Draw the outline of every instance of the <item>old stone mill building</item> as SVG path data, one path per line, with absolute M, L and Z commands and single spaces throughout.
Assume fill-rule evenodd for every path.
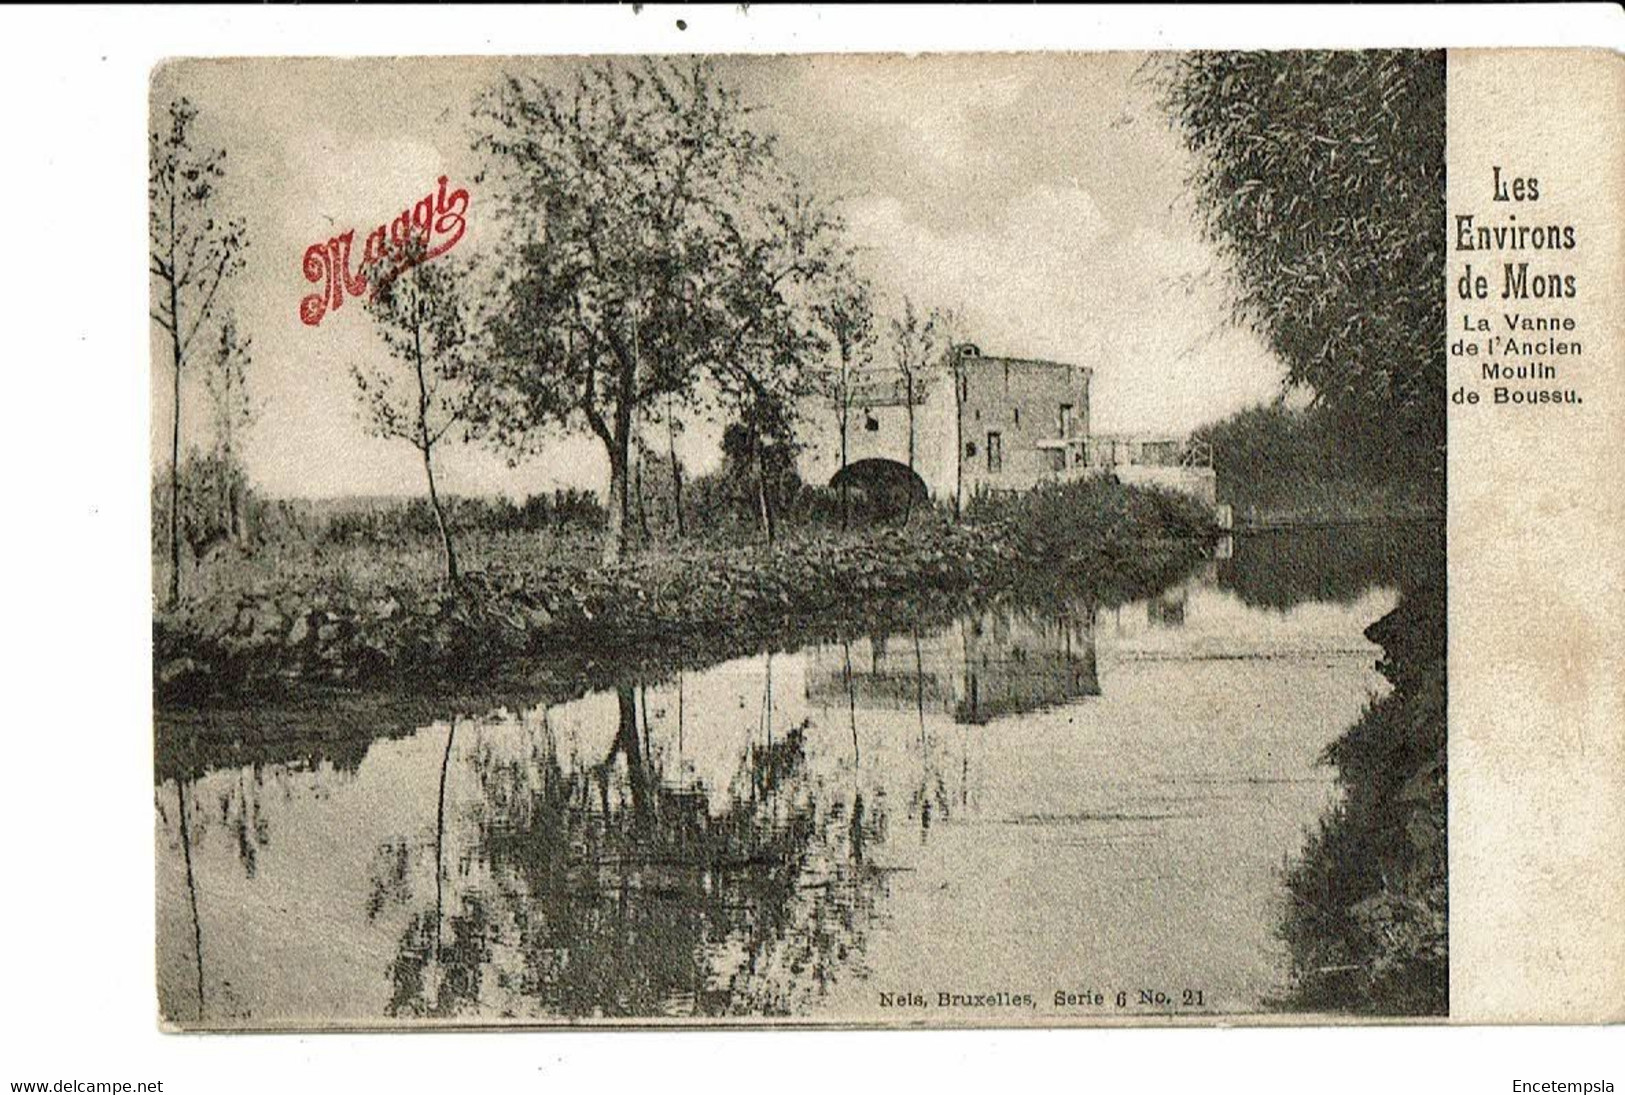
M 817 443 L 802 449 L 800 474 L 809 482 L 864 487 L 877 483 L 910 484 L 917 495 L 961 504 L 982 493 L 1028 490 L 1043 482 L 1110 474 L 1127 483 L 1159 485 L 1191 493 L 1211 506 L 1215 500 L 1215 478 L 1210 458 L 1175 436 L 1095 434 L 1091 428 L 1091 366 L 1057 361 L 987 355 L 974 344 L 961 344 L 934 368 L 916 374 L 911 385 L 896 368 L 875 368 L 854 372 L 844 392 L 818 411 Z M 841 469 L 839 435 L 842 410 L 846 419 L 846 472 Z

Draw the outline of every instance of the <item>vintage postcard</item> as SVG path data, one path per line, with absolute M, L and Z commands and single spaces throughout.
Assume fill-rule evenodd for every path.
M 149 145 L 156 1009 L 171 1030 L 237 1030 L 584 1024 L 965 1026 L 1618 1020 L 1625 994 L 1620 582 L 1620 447 L 1624 64 L 1608 52 L 1346 51 L 169 60 L 152 72 Z

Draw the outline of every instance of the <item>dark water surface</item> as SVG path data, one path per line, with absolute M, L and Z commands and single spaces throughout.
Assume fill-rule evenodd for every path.
M 968 613 L 945 628 L 864 637 L 738 660 L 552 704 L 471 716 L 449 710 L 403 735 L 363 739 L 327 756 L 265 746 L 157 783 L 158 984 L 163 1015 L 187 1025 L 310 1025 L 443 1017 L 474 1021 L 592 1017 L 786 1016 L 812 1020 L 1030 1021 L 1167 1011 L 1258 1012 L 1284 987 L 1286 954 L 1274 934 L 1282 914 L 1281 868 L 1336 794 L 1318 755 L 1384 686 L 1362 630 L 1394 605 L 1400 576 L 1384 532 L 1346 530 L 1239 537 L 1224 557 L 1150 600 L 1102 608 L 1083 592 L 1036 607 L 993 606 Z M 958 1009 L 882 1007 L 882 994 L 918 993 L 934 1006 L 941 991 L 971 998 Z M 1055 992 L 1102 992 L 1106 1004 L 1056 1007 Z M 1139 1005 L 1141 990 L 1167 993 L 1168 1004 Z

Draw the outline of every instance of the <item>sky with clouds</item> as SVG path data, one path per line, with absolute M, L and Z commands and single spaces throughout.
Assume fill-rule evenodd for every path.
M 1097 431 L 1182 431 L 1277 394 L 1284 369 L 1256 337 L 1229 324 L 1225 281 L 1183 185 L 1190 161 L 1156 104 L 1142 54 L 735 57 L 719 61 L 799 177 L 839 203 L 887 312 L 906 294 L 922 305 L 958 308 L 969 336 L 988 353 L 1075 361 L 1094 367 L 1093 426 Z M 184 93 L 200 108 L 200 138 L 228 150 L 227 203 L 247 220 L 252 241 L 246 269 L 229 284 L 229 303 L 254 344 L 250 384 L 261 412 L 244 445 L 249 474 L 260 489 L 277 496 L 419 493 L 422 467 L 409 445 L 369 438 L 359 419 L 349 366 L 383 351 L 360 307 L 342 308 L 311 328 L 298 321 L 298 303 L 313 287 L 300 274 L 304 248 L 351 227 L 358 241 L 428 193 L 442 173 L 467 186 L 479 165 L 470 148 L 469 109 L 479 91 L 510 70 L 563 79 L 568 59 L 328 60 L 241 60 L 175 63 L 154 74 L 154 104 Z M 596 439 L 564 437 L 515 468 L 497 453 L 457 445 L 437 454 L 444 488 L 452 493 L 525 493 L 562 486 L 602 487 L 608 468 Z M 153 459 L 166 459 L 170 405 L 167 345 L 154 330 Z M 183 394 L 183 441 L 208 445 L 207 416 L 200 389 Z M 685 463 L 701 471 L 715 461 L 715 430 L 696 424 L 685 436 Z M 469 233 L 458 249 L 482 250 L 480 190 L 470 184 Z

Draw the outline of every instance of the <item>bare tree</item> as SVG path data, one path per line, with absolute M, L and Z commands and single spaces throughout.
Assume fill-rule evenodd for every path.
M 446 257 L 414 266 L 394 278 L 379 277 L 377 293 L 367 303 L 389 355 L 387 363 L 351 369 L 371 428 L 377 436 L 408 441 L 418 450 L 424 467 L 429 498 L 441 543 L 445 578 L 453 588 L 461 580 L 453 540 L 437 487 L 434 465 L 435 448 L 455 425 L 466 422 L 469 408 L 468 358 L 473 307 L 467 264 Z
M 923 314 L 915 305 L 912 299 L 904 296 L 902 314 L 891 320 L 890 327 L 893 361 L 906 411 L 907 423 L 907 461 L 909 470 L 917 475 L 917 448 L 916 405 L 923 397 L 926 378 L 937 342 L 933 314 Z M 911 486 L 909 509 L 912 509 L 913 494 Z
M 219 185 L 225 174 L 226 150 L 197 148 L 194 133 L 198 110 L 186 97 L 171 102 L 158 118 L 163 124 L 149 132 L 149 271 L 153 279 L 151 317 L 169 335 L 173 389 L 171 435 L 168 603 L 179 600 L 180 556 L 180 478 L 181 382 L 195 339 L 213 315 L 220 286 L 242 267 L 247 238 L 243 220 L 223 218 L 219 209 Z
M 668 395 L 662 415 L 666 427 L 668 455 L 672 485 L 673 513 L 677 538 L 682 539 L 686 537 L 686 530 L 682 491 L 683 487 L 682 468 L 676 449 L 676 435 L 682 428 L 673 407 L 673 397 Z
M 933 334 L 935 344 L 943 356 L 940 365 L 953 386 L 956 435 L 954 514 L 957 521 L 962 512 L 963 504 L 964 433 L 963 405 L 966 392 L 965 363 L 960 349 L 966 340 L 966 323 L 961 312 L 956 307 L 933 309 L 928 325 Z
M 874 344 L 874 319 L 872 291 L 868 283 L 844 264 L 830 278 L 830 293 L 817 307 L 818 319 L 829 335 L 837 355 L 826 378 L 826 390 L 835 410 L 839 451 L 841 513 L 842 529 L 849 525 L 849 485 L 844 474 L 848 465 L 850 415 L 857 376 L 872 363 Z
M 247 374 L 251 361 L 252 339 L 239 334 L 234 315 L 227 312 L 220 326 L 220 336 L 209 360 L 205 380 L 213 414 L 215 446 L 218 467 L 224 479 L 221 492 L 223 528 L 231 541 L 242 545 L 246 537 L 244 513 L 245 476 L 242 469 L 239 448 L 241 434 L 257 419 L 258 409 L 247 388 Z

